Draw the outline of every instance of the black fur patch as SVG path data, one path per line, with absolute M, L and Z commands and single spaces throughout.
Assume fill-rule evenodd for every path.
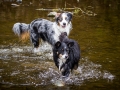
M 59 68 L 59 56 L 57 56 L 63 52 L 64 51 L 60 51 L 62 47 L 63 48 L 66 47 L 70 50 L 67 51 L 70 51 L 66 53 L 68 53 L 68 60 L 67 58 L 65 63 L 63 63 L 63 64 L 60 69 L 61 69 L 61 72 L 63 76 L 67 76 L 68 77 L 70 73 L 73 69 L 77 69 L 78 68 L 78 64 L 80 60 L 80 48 L 77 42 L 74 40 L 68 38 L 65 33 L 62 33 L 60 37 L 61 39 L 60 40 L 62 41 L 57 42 L 53 48 L 53 58 L 56 66 Z

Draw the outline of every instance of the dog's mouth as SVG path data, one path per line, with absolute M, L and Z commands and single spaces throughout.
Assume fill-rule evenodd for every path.
M 65 28 L 66 26 L 67 25 L 62 25 L 62 28 Z
M 65 23 L 61 25 L 62 27 L 63 28 L 64 28 L 68 25 Z

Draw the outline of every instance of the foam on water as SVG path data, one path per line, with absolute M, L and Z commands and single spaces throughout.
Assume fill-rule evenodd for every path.
M 30 46 L 16 46 L 8 48 L 7 49 L 2 46 L 3 49 L 0 49 L 0 59 L 4 59 L 19 58 L 20 57 L 21 58 L 34 59 L 32 58 L 37 59 L 45 59 L 43 60 L 48 59 L 52 59 L 52 49 L 50 45 L 46 43 L 42 43 L 39 48 L 39 53 L 38 53 L 35 55 L 31 55 L 26 56 L 26 53 L 31 54 L 32 53 L 33 54 L 33 48 Z M 36 57 L 36 55 L 37 55 L 40 57 Z M 44 54 L 44 58 L 43 56 Z
M 72 73 L 70 77 L 66 80 L 66 84 L 71 85 L 71 84 L 74 85 L 82 85 L 80 84 L 84 83 L 84 81 L 92 79 L 96 80 L 103 79 L 112 80 L 116 77 L 109 72 L 105 70 L 101 71 L 102 66 L 94 63 L 88 60 L 83 59 L 81 60 L 83 63 L 79 65 L 77 72 L 77 75 L 76 73 Z M 54 70 L 55 69 L 49 68 L 47 72 L 46 70 L 46 72 L 39 75 L 41 79 L 43 79 L 45 81 L 44 79 L 49 78 L 51 78 L 51 82 L 54 83 L 55 81 L 60 79 L 60 75 L 59 72 Z
M 53 59 L 52 54 L 52 50 L 51 46 L 45 43 L 41 45 L 39 49 L 40 51 L 41 52 L 37 55 L 33 54 L 32 51 L 32 47 L 30 46 L 15 46 L 14 48 L 0 49 L 0 59 L 3 60 L 11 60 L 18 64 L 18 66 L 12 66 L 8 65 L 11 63 L 5 62 L 8 66 L 6 67 L 11 68 L 11 71 L 7 72 L 6 73 L 7 76 L 11 76 L 13 79 L 13 81 L 8 81 L 3 79 L 2 77 L 2 72 L 4 76 L 5 70 L 4 68 L 0 70 L 1 74 L 0 73 L 0 78 L 4 80 L 2 80 L 2 83 L 7 83 L 15 85 L 46 85 L 54 83 L 55 81 L 60 79 L 61 77 L 61 76 L 53 61 L 52 61 Z M 79 64 L 78 70 L 72 73 L 69 78 L 65 80 L 65 83 L 69 85 L 80 85 L 86 81 L 87 80 L 92 80 L 90 79 L 96 80 L 103 79 L 112 80 L 116 77 L 109 72 L 110 71 L 103 70 L 101 65 L 100 64 L 96 64 L 89 60 L 89 59 L 85 57 L 83 58 L 82 58 Z M 20 81 L 22 83 L 17 83 Z

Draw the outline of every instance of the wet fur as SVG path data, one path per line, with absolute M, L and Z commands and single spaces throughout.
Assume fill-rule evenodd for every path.
M 58 40 L 59 42 L 59 37 L 62 32 L 66 32 L 69 36 L 69 34 L 72 28 L 71 20 L 72 18 L 72 14 L 70 13 L 60 13 L 60 15 L 59 13 L 57 17 L 56 15 L 56 19 L 55 22 L 52 22 L 48 20 L 39 18 L 40 19 L 33 20 L 30 24 L 20 23 L 15 23 L 13 27 L 13 29 L 14 33 L 18 35 L 19 37 L 20 35 L 21 40 L 23 40 L 27 39 L 28 36 L 29 38 L 29 36 L 30 35 L 30 37 L 31 42 L 33 43 L 34 47 L 34 48 L 38 48 L 39 46 L 39 39 L 43 39 L 42 40 L 47 42 L 53 46 Z M 66 23 L 65 25 L 61 25 L 61 23 Z M 29 35 L 25 32 L 30 33 Z M 68 19 L 65 19 L 66 18 Z
M 70 39 L 67 37 L 67 33 L 62 33 L 59 38 L 60 38 L 60 41 L 59 41 L 54 45 L 53 50 L 53 57 L 55 64 L 58 68 L 61 68 L 58 70 L 60 70 L 63 76 L 67 76 L 68 77 L 70 73 L 73 69 L 77 69 L 78 68 L 78 64 L 80 60 L 80 48 L 78 44 L 75 40 Z M 65 61 L 61 66 L 58 65 L 60 65 L 59 62 L 60 64 L 59 54 L 60 54 L 63 52 L 60 50 L 65 48 L 63 47 L 67 47 L 68 50 L 69 48 L 68 57 Z
M 29 32 L 25 32 L 20 35 L 20 39 L 22 42 L 26 42 L 30 37 L 30 33 Z

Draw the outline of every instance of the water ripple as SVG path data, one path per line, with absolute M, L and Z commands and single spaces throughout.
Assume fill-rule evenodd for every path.
M 7 49 L 0 49 L 0 59 L 4 61 L 0 61 L 1 64 L 3 68 L 0 69 L 0 82 L 4 84 L 21 85 L 37 85 L 35 86 L 42 85 L 46 85 L 54 83 L 57 80 L 61 78 L 61 76 L 58 70 L 53 61 L 52 53 L 52 49 L 50 45 L 46 44 L 42 44 L 39 49 L 40 51 L 39 55 L 36 55 L 32 53 L 32 47 L 28 46 L 17 46 L 13 48 Z M 103 79 L 112 80 L 116 77 L 109 72 L 110 71 L 102 70 L 102 66 L 100 64 L 96 64 L 91 61 L 86 57 L 83 58 L 82 57 L 77 70 L 77 71 L 72 72 L 72 73 L 69 78 L 65 80 L 66 84 L 69 85 L 79 85 L 83 84 L 86 80 L 92 80 L 90 79 L 96 80 Z M 7 78 L 9 78 L 10 76 L 11 80 Z M 10 61 L 5 61 L 8 60 Z

